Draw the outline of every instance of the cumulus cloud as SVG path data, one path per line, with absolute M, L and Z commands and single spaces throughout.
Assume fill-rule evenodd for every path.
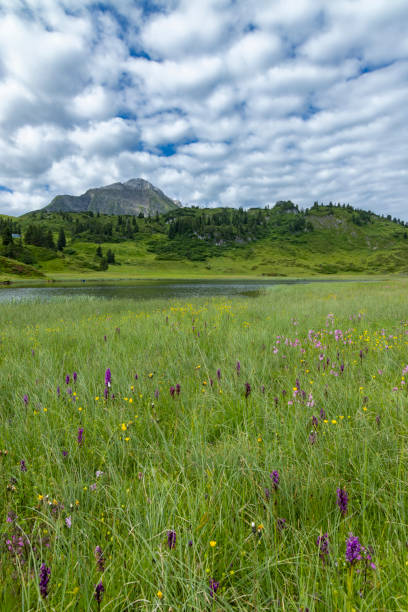
M 328 3 L 323 0 L 171 0 L 137 3 L 132 0 L 108 0 L 102 4 L 89 0 L 1 0 L 0 9 L 0 208 L 3 213 L 18 214 L 46 205 L 56 193 L 80 194 L 91 187 L 142 176 L 185 204 L 241 206 L 266 205 L 287 197 L 306 207 L 315 200 L 349 202 L 355 206 L 408 219 L 405 203 L 408 177 L 408 127 L 406 105 L 408 97 L 408 40 L 404 32 L 408 17 L 407 0 L 340 0 Z

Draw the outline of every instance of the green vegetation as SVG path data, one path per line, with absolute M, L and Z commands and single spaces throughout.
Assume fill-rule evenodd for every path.
M 407 610 L 407 444 L 407 281 L 381 283 L 280 286 L 255 299 L 212 300 L 170 304 L 166 301 L 146 303 L 85 299 L 1 305 L 2 408 L 0 412 L 1 563 L 0 606 L 2 610 L 206 610 L 306 610 L 324 612 L 331 610 Z M 347 492 L 348 504 L 337 505 L 337 489 Z M 345 547 L 351 531 L 357 538 L 353 551 Z M 95 586 L 103 583 L 101 607 L 95 598 Z
M 408 245 L 406 224 L 400 220 L 383 217 L 344 205 L 314 205 L 311 209 L 301 210 L 290 201 L 277 203 L 272 209 L 225 209 L 177 208 L 164 214 L 145 215 L 106 215 L 90 211 L 80 213 L 39 211 L 27 214 L 17 219 L 4 217 L 0 219 L 1 238 L 0 255 L 32 266 L 40 272 L 52 278 L 95 276 L 95 272 L 111 277 L 123 278 L 229 276 L 256 277 L 404 273 L 408 272 Z M 98 244 L 104 253 L 103 262 L 95 254 Z M 2 267 L 0 271 L 3 278 L 9 278 Z

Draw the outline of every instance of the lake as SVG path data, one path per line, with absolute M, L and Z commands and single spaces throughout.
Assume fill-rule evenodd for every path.
M 262 293 L 268 288 L 280 285 L 305 284 L 315 282 L 332 283 L 334 279 L 321 280 L 315 279 L 289 280 L 227 280 L 139 281 L 116 282 L 112 281 L 104 283 L 99 282 L 57 283 L 51 285 L 9 286 L 0 288 L 0 302 L 35 300 L 49 301 L 55 298 L 68 297 L 80 297 L 84 296 L 108 299 L 117 298 L 140 300 L 160 298 L 175 298 L 186 299 L 195 297 L 238 296 L 256 297 Z M 354 278 L 347 281 L 353 282 Z

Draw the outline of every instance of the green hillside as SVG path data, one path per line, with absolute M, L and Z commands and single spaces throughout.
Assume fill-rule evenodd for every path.
M 254 277 L 299 276 L 400 273 L 408 273 L 408 229 L 403 221 L 342 205 L 314 205 L 311 209 L 301 210 L 291 202 L 279 202 L 272 208 L 242 210 L 227 208 L 202 209 L 197 207 L 177 208 L 163 214 L 115 215 L 95 214 L 91 211 L 76 213 L 69 212 L 35 211 L 18 218 L 4 217 L 0 219 L 1 244 L 0 256 L 24 264 L 34 271 L 52 278 L 105 277 L 125 278 L 231 276 Z M 11 271 L 2 259 L 0 263 L 0 278 L 20 276 L 19 272 Z

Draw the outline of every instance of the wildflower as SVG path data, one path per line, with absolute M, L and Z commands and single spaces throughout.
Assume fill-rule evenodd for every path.
M 63 457 L 66 457 L 68 454 L 69 453 L 65 450 L 63 450 L 62 453 Z
M 361 545 L 358 537 L 354 536 L 350 531 L 349 536 L 346 542 L 346 561 L 353 565 L 356 561 L 361 560 Z
M 337 491 L 337 504 L 343 517 L 344 517 L 347 511 L 348 503 L 348 495 L 346 491 L 344 489 L 338 488 Z
M 91 484 L 89 488 L 90 488 L 91 491 L 95 491 L 97 487 L 97 485 L 98 484 L 94 483 L 92 484 Z
M 69 528 L 71 528 L 72 524 L 71 516 L 67 516 L 65 519 L 65 525 Z
M 173 530 L 169 530 L 167 533 L 167 541 L 169 549 L 171 549 L 175 548 L 176 542 L 176 532 Z
M 318 425 L 318 418 L 314 415 L 313 414 L 312 420 L 312 424 L 315 429 L 317 429 Z
M 317 544 L 319 551 L 319 556 L 323 563 L 324 565 L 326 562 L 327 558 L 329 554 L 329 538 L 327 533 L 325 533 L 317 538 Z
M 24 394 L 23 399 L 25 405 L 27 406 L 27 405 L 29 401 L 28 395 L 26 394 Z
M 106 387 L 110 387 L 111 385 L 111 373 L 110 368 L 107 368 L 106 372 L 105 373 L 105 385 Z
M 159 590 L 157 593 L 157 597 L 160 599 L 164 598 L 163 597 L 163 593 Z
M 241 373 L 240 372 L 241 366 L 240 361 L 237 361 L 236 368 L 237 374 Z
M 8 513 L 6 518 L 6 522 L 11 523 L 12 523 L 17 519 L 17 515 L 12 511 Z
M 249 383 L 247 381 L 245 384 L 245 398 L 248 398 L 251 392 L 251 387 Z
M 277 521 L 277 526 L 279 530 L 279 531 L 283 531 L 284 528 L 285 530 L 286 524 L 286 519 L 284 518 L 278 518 Z
M 266 499 L 268 501 L 270 498 L 270 492 L 269 488 L 265 488 L 264 490 Z
M 216 545 L 216 541 L 212 540 L 211 542 L 210 540 L 210 547 L 214 548 Z
M 40 579 L 39 583 L 40 591 L 42 598 L 44 599 L 47 597 L 48 593 L 48 584 L 50 577 L 51 572 L 50 568 L 45 565 L 45 563 L 43 563 L 40 568 Z
M 96 586 L 94 595 L 99 607 L 102 600 L 103 594 L 105 590 L 101 581 Z
M 188 542 L 188 546 L 190 549 L 193 545 L 193 542 L 194 541 L 190 540 Z
M 380 427 L 381 418 L 380 415 L 376 415 L 375 419 L 376 419 L 377 426 Z
M 61 387 L 57 386 L 57 397 L 60 397 L 60 388 Z
M 83 436 L 84 430 L 82 427 L 78 429 L 77 439 L 78 443 L 78 445 L 82 445 L 83 440 Z
M 273 487 L 276 491 L 277 490 L 279 485 L 280 479 L 279 472 L 276 470 L 270 474 L 270 477 L 273 482 Z
M 154 396 L 156 400 L 159 398 L 159 389 L 156 389 L 154 393 Z
M 75 383 L 77 380 L 77 373 L 75 370 L 73 373 L 73 382 Z
M 314 445 L 316 441 L 317 437 L 317 435 L 316 431 L 311 431 L 309 435 L 309 443 L 312 445 Z
M 170 388 L 170 394 L 172 398 L 174 398 L 175 392 L 175 388 L 176 387 L 172 386 Z
M 27 472 L 27 468 L 24 460 L 21 460 L 20 463 L 20 470 L 23 472 Z
M 176 386 L 176 394 L 179 395 L 181 390 L 180 384 L 177 383 Z
M 104 472 L 99 470 L 97 470 L 95 476 L 96 474 L 96 478 L 101 478 L 99 477 L 103 476 Z
M 66 375 L 65 381 L 67 385 L 69 384 L 70 380 L 70 376 L 68 375 Z
M 324 409 L 322 408 L 320 411 L 319 415 L 320 415 L 321 420 L 326 420 L 327 418 L 326 414 Z
M 219 582 L 211 578 L 210 581 L 209 585 L 210 587 L 210 594 L 212 598 L 215 598 L 215 595 L 219 587 Z
M 96 546 L 94 551 L 94 555 L 96 562 L 98 571 L 100 572 L 104 572 L 105 568 L 105 559 L 103 555 L 103 552 L 100 546 Z
M 220 380 L 221 378 L 221 370 L 219 369 L 217 369 L 217 379 Z

